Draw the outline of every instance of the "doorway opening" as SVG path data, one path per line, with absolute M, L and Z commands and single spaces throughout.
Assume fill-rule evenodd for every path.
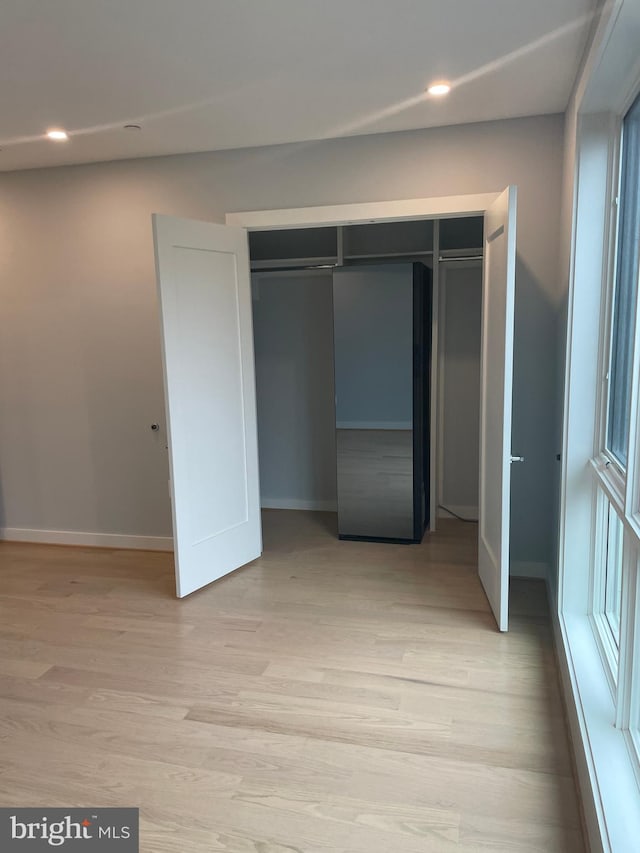
M 497 194 L 228 214 L 226 226 L 155 215 L 153 219 L 162 324 L 177 588 L 181 597 L 254 560 L 261 552 L 261 532 L 251 294 L 247 231 L 292 231 L 342 226 L 342 232 L 336 231 L 336 257 L 345 259 L 344 228 L 370 225 L 484 216 L 481 352 L 478 559 L 478 573 L 501 631 L 508 629 L 509 521 L 513 350 L 513 324 L 515 293 L 516 187 L 510 187 Z M 430 477 L 431 528 L 435 528 L 435 478 Z M 370 252 L 353 252 L 359 262 L 371 261 Z M 430 417 L 433 436 L 437 405 L 432 399 Z M 438 322 L 432 320 L 432 352 L 436 345 Z M 431 470 L 435 470 L 435 442 L 430 442 Z M 377 261 L 384 254 L 376 238 Z M 440 246 L 434 235 L 440 221 L 433 226 L 433 246 Z M 441 249 L 433 272 L 439 272 Z M 439 317 L 436 304 L 431 317 Z M 433 247 L 419 250 L 433 254 Z M 432 397 L 438 383 L 432 382 Z M 438 361 L 433 357 L 431 373 Z
M 336 513 L 339 498 L 342 524 L 356 523 L 355 532 L 382 539 L 405 537 L 407 541 L 420 541 L 423 529 L 435 530 L 438 516 L 478 520 L 480 365 L 483 235 L 483 217 L 479 216 L 249 232 L 251 268 L 261 506 L 268 509 L 315 510 Z M 419 533 L 411 540 L 411 391 L 411 320 L 399 326 L 397 320 L 407 296 L 406 274 L 412 266 L 427 271 L 428 339 L 435 333 L 421 378 L 426 425 L 420 431 L 418 455 L 423 459 L 426 518 Z M 350 398 L 336 407 L 336 381 Z M 431 318 L 432 291 L 437 313 Z M 334 326 L 340 339 L 334 346 Z M 402 346 L 410 348 L 402 360 Z

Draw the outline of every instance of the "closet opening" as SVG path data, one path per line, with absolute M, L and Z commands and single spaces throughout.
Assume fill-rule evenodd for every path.
M 309 510 L 327 513 L 323 520 L 339 538 L 413 542 L 437 527 L 439 516 L 478 521 L 483 216 L 472 216 L 249 232 L 261 505 L 264 510 Z
M 260 303 L 256 334 L 261 341 L 272 341 L 271 359 L 268 345 L 257 347 L 262 387 L 265 375 L 275 376 L 277 393 L 289 389 L 275 412 L 276 393 L 261 393 L 262 501 L 300 508 L 303 501 L 337 501 L 339 535 L 407 541 L 407 532 L 340 530 L 341 488 L 337 473 L 335 499 L 328 475 L 324 494 L 269 493 L 268 465 L 285 483 L 286 460 L 266 457 L 265 425 L 270 421 L 281 433 L 299 420 L 324 420 L 314 412 L 318 359 L 305 348 L 293 354 L 284 350 L 281 317 L 292 306 L 264 307 L 272 296 L 262 283 L 273 278 L 299 277 L 305 298 L 307 276 L 331 273 L 335 365 L 336 357 L 336 278 L 359 276 L 368 289 L 351 299 L 351 316 L 375 317 L 380 325 L 343 336 L 352 364 L 361 359 L 361 342 L 394 340 L 407 353 L 412 340 L 411 370 L 428 360 L 429 394 L 422 394 L 428 406 L 429 448 L 416 442 L 416 394 L 426 387 L 412 382 L 411 414 L 412 452 L 404 473 L 414 486 L 423 467 L 415 462 L 422 453 L 430 468 L 419 489 L 401 489 L 403 496 L 413 492 L 412 514 L 435 531 L 440 500 L 437 489 L 439 314 L 440 271 L 446 264 L 467 263 L 483 255 L 479 454 L 479 518 L 476 541 L 478 574 L 501 632 L 508 630 L 509 538 L 511 464 L 525 457 L 512 455 L 511 438 L 517 206 L 517 187 L 511 186 L 498 193 L 306 208 L 227 213 L 225 225 L 153 215 L 153 225 L 163 338 L 177 596 L 182 597 L 256 559 L 263 553 L 262 536 L 253 321 L 254 304 Z M 408 422 L 400 407 L 391 412 L 343 413 L 339 400 L 351 400 L 334 381 L 334 434 L 314 437 L 312 447 L 335 444 L 338 456 L 337 418 L 344 419 L 343 429 L 373 430 L 403 429 Z M 397 305 L 375 299 L 368 281 L 373 274 L 390 274 L 392 267 L 404 270 L 413 329 L 398 333 Z M 420 316 L 414 272 L 418 268 L 432 272 L 431 348 L 421 346 L 412 318 Z M 306 320 L 294 318 L 290 324 L 302 344 L 321 327 L 323 305 L 304 307 Z M 290 433 L 286 450 L 298 473 L 303 456 L 298 432 Z M 377 381 L 384 373 L 374 371 L 368 400 L 399 389 Z M 330 472 L 307 455 L 307 484 Z M 254 300 L 252 304 L 248 233 L 268 232 L 253 239 Z M 264 316 L 276 316 L 280 322 L 269 331 L 260 327 Z M 445 429 L 442 459 L 447 460 L 451 430 Z M 385 371 L 400 350 L 382 354 Z M 386 298 L 400 287 L 385 284 Z M 445 390 L 444 421 L 450 403 Z M 367 495 L 366 484 L 356 490 Z M 306 375 L 296 368 L 305 363 Z

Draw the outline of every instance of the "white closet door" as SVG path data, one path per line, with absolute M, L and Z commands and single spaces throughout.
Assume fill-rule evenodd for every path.
M 181 598 L 260 556 L 261 542 L 254 365 L 248 244 L 246 229 L 153 215 L 157 279 L 163 331 L 165 389 L 169 446 L 177 594 Z
M 513 353 L 516 245 L 516 187 L 508 187 L 486 211 L 484 225 L 484 264 L 482 330 L 480 448 L 479 555 L 479 575 L 500 630 L 508 630 L 510 487 Z

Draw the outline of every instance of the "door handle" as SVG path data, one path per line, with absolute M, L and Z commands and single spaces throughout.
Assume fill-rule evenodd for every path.
M 516 463 L 522 463 L 526 460 L 524 456 L 512 456 L 514 455 L 510 456 L 510 462 L 511 464 Z

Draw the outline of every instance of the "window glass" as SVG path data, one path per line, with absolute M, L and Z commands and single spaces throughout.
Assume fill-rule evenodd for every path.
M 609 503 L 607 517 L 606 553 L 604 586 L 604 613 L 615 644 L 619 648 L 622 587 L 622 568 L 624 529 L 621 521 L 611 504 Z
M 633 321 L 633 312 L 638 279 L 638 242 L 640 238 L 640 97 L 624 118 L 623 127 L 622 158 L 616 275 L 612 321 L 612 332 L 608 419 L 607 424 L 607 448 L 625 470 L 626 469 L 629 439 L 629 413 L 631 384 Z

